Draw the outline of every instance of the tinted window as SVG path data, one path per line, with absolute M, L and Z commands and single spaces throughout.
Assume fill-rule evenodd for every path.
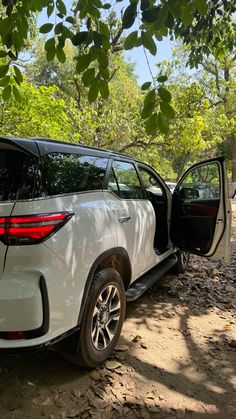
M 92 156 L 87 156 L 75 154 L 63 153 L 51 153 L 44 157 L 43 157 L 41 169 L 42 187 L 41 196 L 46 196 L 70 193 L 74 193 L 82 191 L 95 190 L 102 189 L 108 160 L 104 158 L 100 158 Z
M 17 199 L 26 199 L 34 197 L 35 181 L 35 172 L 37 167 L 38 159 L 27 155 L 21 152 L 12 150 L 0 150 L 0 201 L 9 201 Z
M 163 196 L 164 194 L 161 186 L 157 178 L 150 172 L 142 168 L 139 168 L 139 172 L 144 186 L 147 191 L 159 196 Z
M 139 179 L 135 168 L 133 164 L 128 163 L 124 162 L 116 161 L 113 164 L 112 170 L 109 178 L 109 182 L 108 187 L 121 198 L 126 199 L 142 199 L 143 197 L 142 191 Z
M 218 199 L 220 195 L 220 178 L 219 167 L 217 163 L 210 163 L 200 166 L 196 167 L 189 172 L 181 183 L 180 189 L 184 189 L 182 193 L 185 198 L 202 200 L 203 199 Z

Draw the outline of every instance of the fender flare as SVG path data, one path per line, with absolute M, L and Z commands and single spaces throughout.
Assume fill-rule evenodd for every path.
M 93 277 L 99 266 L 103 260 L 112 255 L 118 254 L 123 256 L 124 260 L 126 266 L 125 266 L 128 274 L 129 282 L 130 282 L 132 274 L 132 270 L 129 256 L 125 248 L 119 247 L 115 247 L 117 248 L 112 248 L 104 252 L 96 258 L 89 272 L 87 280 L 84 288 L 82 300 L 79 313 L 78 320 L 78 325 L 80 325 L 82 320 L 85 307 L 90 288 Z

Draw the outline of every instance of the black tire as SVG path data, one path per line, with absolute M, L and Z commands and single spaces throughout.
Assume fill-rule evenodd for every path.
M 111 354 L 119 338 L 125 317 L 126 301 L 124 285 L 121 277 L 117 271 L 112 268 L 105 268 L 94 275 L 91 285 L 86 305 L 83 316 L 77 347 L 68 352 L 62 353 L 66 359 L 78 365 L 91 368 L 96 367 L 105 361 Z M 109 301 L 105 302 L 106 298 Z
M 189 263 L 190 253 L 179 250 L 176 254 L 178 258 L 178 260 L 176 264 L 173 268 L 174 273 L 179 274 L 183 274 L 187 268 Z

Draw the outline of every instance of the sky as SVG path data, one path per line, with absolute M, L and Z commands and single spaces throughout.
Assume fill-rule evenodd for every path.
M 141 84 L 150 79 L 151 76 L 149 70 L 146 60 L 144 52 L 142 46 L 125 52 L 125 55 L 128 61 L 135 62 L 135 74 L 137 75 L 139 83 Z M 169 39 L 165 38 L 162 42 L 157 42 L 157 54 L 154 58 L 148 51 L 146 51 L 151 70 L 154 75 L 158 72 L 157 71 L 155 64 L 165 59 L 171 59 L 171 51 L 172 47 Z M 39 15 L 38 22 L 39 26 L 49 21 L 45 10 L 44 12 Z M 129 2 L 125 0 L 121 3 L 117 3 L 115 9 L 119 17 L 121 8 L 125 7 Z M 72 5 L 72 0 L 64 0 L 68 12 L 68 14 Z M 111 4 L 116 4 L 115 0 L 113 0 Z M 131 27 L 131 31 L 136 29 L 132 28 Z M 53 22 L 53 19 L 50 20 Z

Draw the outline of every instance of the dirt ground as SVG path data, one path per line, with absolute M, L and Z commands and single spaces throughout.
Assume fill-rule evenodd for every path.
M 48 418 L 52 419 L 77 418 L 115 419 L 120 418 L 192 418 L 215 419 L 236 418 L 236 203 L 232 202 L 233 212 L 232 256 L 230 265 L 209 262 L 200 258 L 192 257 L 189 269 L 183 276 L 168 275 L 134 303 L 128 303 L 127 316 L 119 343 L 111 359 L 98 369 L 90 371 L 75 367 L 53 352 L 46 352 L 20 358 L 0 358 L 0 417 L 5 419 L 32 418 Z

